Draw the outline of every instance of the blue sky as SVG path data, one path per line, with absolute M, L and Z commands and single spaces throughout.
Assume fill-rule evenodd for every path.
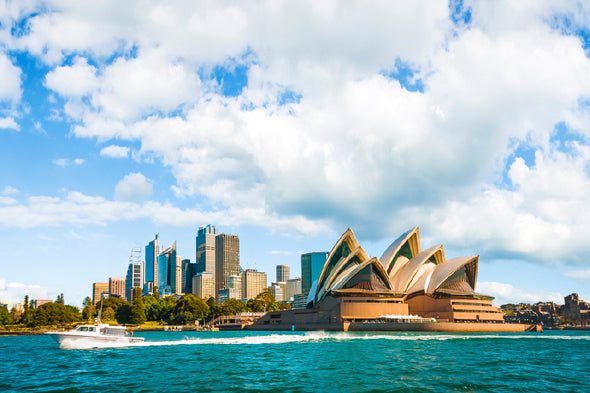
M 584 2 L 506 1 L 439 1 L 348 3 L 327 2 L 183 3 L 136 2 L 0 1 L 0 159 L 5 168 L 0 179 L 0 245 L 4 249 L 0 273 L 0 301 L 17 302 L 26 294 L 34 298 L 54 298 L 63 291 L 67 302 L 78 305 L 91 291 L 91 284 L 124 275 L 132 247 L 144 247 L 158 232 L 164 247 L 177 241 L 180 256 L 195 260 L 195 229 L 211 222 L 222 232 L 240 234 L 242 267 L 266 271 L 273 280 L 276 264 L 288 264 L 297 276 L 302 252 L 327 251 L 350 226 L 369 255 L 378 257 L 399 234 L 419 225 L 424 248 L 443 243 L 447 257 L 480 254 L 478 291 L 498 297 L 496 303 L 547 300 L 561 302 L 571 291 L 590 298 L 590 104 L 590 10 Z

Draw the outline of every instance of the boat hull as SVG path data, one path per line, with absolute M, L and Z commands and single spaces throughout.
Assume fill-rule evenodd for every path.
M 44 334 L 50 335 L 54 339 L 55 339 L 61 348 L 78 348 L 110 346 L 124 346 L 139 343 L 144 341 L 144 337 L 113 336 L 102 335 L 80 334 L 69 332 L 48 332 Z

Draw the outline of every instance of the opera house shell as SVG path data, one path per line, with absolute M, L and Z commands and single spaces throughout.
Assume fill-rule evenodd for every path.
M 475 293 L 479 256 L 470 256 L 446 259 L 443 246 L 439 245 L 422 250 L 419 229 L 416 227 L 404 233 L 391 244 L 380 258 L 369 257 L 357 241 L 352 230 L 348 229 L 340 238 L 329 254 L 318 279 L 312 286 L 307 301 L 307 309 L 297 309 L 279 313 L 269 313 L 259 324 L 287 324 L 294 327 L 328 326 L 332 324 L 376 321 L 386 315 L 416 315 L 423 318 L 434 318 L 438 322 L 458 322 L 503 323 L 502 311 L 492 305 L 493 297 Z

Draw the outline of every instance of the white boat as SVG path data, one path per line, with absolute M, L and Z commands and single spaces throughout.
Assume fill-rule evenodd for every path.
M 70 331 L 60 332 L 46 332 L 45 334 L 50 335 L 57 341 L 62 348 L 68 348 L 101 346 L 105 346 L 113 345 L 117 346 L 141 342 L 145 341 L 143 337 L 133 337 L 133 333 L 127 334 L 125 326 L 114 326 L 97 322 L 91 325 L 79 325 Z

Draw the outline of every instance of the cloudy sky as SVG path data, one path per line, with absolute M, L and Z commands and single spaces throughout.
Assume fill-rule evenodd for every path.
M 478 291 L 496 296 L 496 302 L 552 300 L 563 304 L 563 296 L 573 292 L 590 299 L 590 5 L 574 1 L 390 1 L 376 2 L 298 1 L 218 2 L 129 0 L 125 1 L 0 1 L 0 243 L 1 248 L 0 301 L 17 302 L 27 293 L 34 298 L 54 298 L 62 291 L 68 303 L 77 304 L 91 292 L 91 284 L 124 275 L 132 248 L 145 246 L 158 232 L 165 248 L 178 241 L 179 254 L 194 261 L 196 228 L 211 222 L 222 232 L 240 234 L 242 267 L 267 271 L 273 281 L 275 264 L 290 264 L 294 276 L 300 272 L 300 252 L 329 250 L 342 233 L 350 226 L 369 255 L 378 257 L 398 234 L 419 225 L 424 248 L 443 243 L 447 257 L 480 254 Z

